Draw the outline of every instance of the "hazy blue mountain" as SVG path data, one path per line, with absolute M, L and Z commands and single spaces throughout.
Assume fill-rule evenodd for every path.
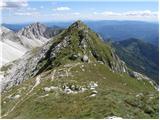
M 57 28 L 57 29 L 62 28 L 67 28 L 69 24 L 70 26 L 71 22 L 49 22 L 45 23 L 41 22 L 50 28 L 54 29 Z M 2 24 L 2 26 L 4 26 L 14 31 L 17 31 L 25 27 L 26 26 L 31 25 L 29 24 L 33 24 L 34 23 L 30 23 L 16 24 L 4 24 L 6 23 Z
M 91 29 L 98 33 L 105 39 L 111 38 L 112 40 L 116 41 L 120 41 L 126 39 L 128 39 L 132 37 L 139 39 L 141 39 L 151 43 L 155 45 L 158 45 L 159 35 L 158 23 L 154 23 L 138 21 L 119 21 L 109 20 L 105 20 L 103 21 L 84 21 Z M 66 22 L 49 22 L 43 23 L 50 27 L 55 26 L 59 26 L 63 28 L 67 28 L 72 22 L 73 21 L 70 21 Z M 4 24 L 2 25 L 12 30 L 18 30 L 27 25 L 28 24 Z
M 17 31 L 25 27 L 26 26 L 30 25 L 28 24 L 8 24 L 4 23 L 3 25 L 2 23 L 2 26 L 6 26 L 5 27 L 10 29 L 14 31 Z
M 87 23 L 93 30 L 97 32 L 105 39 L 111 38 L 112 40 L 116 41 L 120 41 L 126 39 L 132 38 L 133 37 L 135 38 L 144 40 L 151 43 L 155 45 L 157 45 L 159 37 L 158 38 L 159 34 L 158 24 L 154 23 L 145 22 L 135 21 L 99 21 L 95 22 L 87 22 Z
M 128 66 L 132 69 L 136 71 L 144 74 L 153 79 L 158 83 L 159 64 L 159 60 L 158 56 L 159 54 L 158 47 L 155 46 L 149 43 L 147 43 L 143 41 L 138 39 L 131 38 L 123 41 L 114 42 L 113 44 L 112 44 L 115 49 L 116 52 L 121 59 L 125 61 Z

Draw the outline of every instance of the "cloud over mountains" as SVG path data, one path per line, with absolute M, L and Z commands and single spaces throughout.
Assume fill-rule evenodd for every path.
M 28 5 L 28 4 L 27 0 L 4 0 L 0 1 L 0 7 L 3 8 L 12 8 L 23 7 L 27 7 Z
M 111 16 L 157 16 L 158 14 L 159 13 L 148 10 L 145 10 L 141 11 L 133 11 L 119 12 L 106 11 L 102 12 L 95 12 L 92 14 L 98 15 Z

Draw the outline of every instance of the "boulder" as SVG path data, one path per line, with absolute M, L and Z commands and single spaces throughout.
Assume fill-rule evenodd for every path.
M 73 91 L 77 89 L 78 88 L 74 85 L 71 85 L 70 89 L 71 87 L 71 91 L 72 89 Z
M 64 93 L 69 94 L 74 92 L 68 87 L 67 86 L 64 90 Z
M 58 90 L 60 88 L 53 86 L 51 86 L 50 89 L 53 90 Z
M 51 88 L 47 87 L 45 87 L 44 90 L 46 92 L 50 92 L 51 90 Z
M 91 94 L 90 97 L 95 97 L 97 95 L 95 94 Z
M 81 87 L 80 90 L 80 92 L 84 92 L 88 89 L 86 88 L 85 88 Z
M 79 56 L 75 54 L 73 54 L 68 58 L 71 60 L 76 60 Z
M 20 96 L 19 93 L 17 96 L 16 94 L 13 98 L 13 99 L 17 99 L 21 97 Z
M 109 116 L 104 119 L 123 119 L 123 118 L 115 116 Z
M 89 60 L 88 56 L 86 55 L 84 55 L 82 59 L 83 62 L 88 62 Z
M 94 91 L 93 89 L 92 94 L 97 94 L 98 93 L 95 89 Z

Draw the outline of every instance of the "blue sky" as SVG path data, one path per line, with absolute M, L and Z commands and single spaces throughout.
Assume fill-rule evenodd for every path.
M 6 23 L 20 23 L 35 22 L 39 21 L 40 22 L 61 21 L 67 21 L 80 19 L 83 20 L 131 20 L 152 21 L 158 21 L 158 1 L 156 0 L 87 0 L 74 0 L 58 0 L 60 1 L 52 0 L 20 0 L 2 0 L 4 1 L 0 3 L 2 20 L 1 22 Z

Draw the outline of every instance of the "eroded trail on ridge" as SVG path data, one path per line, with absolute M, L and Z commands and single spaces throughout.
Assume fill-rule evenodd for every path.
M 39 74 L 36 78 L 35 83 L 31 89 L 25 94 L 23 98 L 20 98 L 19 102 L 18 100 L 17 103 L 15 105 L 2 116 L 0 117 L 2 118 L 10 114 L 18 105 L 22 103 L 30 97 L 32 95 L 30 95 L 33 91 L 41 82 L 41 77 Z M 57 72 L 62 71 L 64 71 L 66 77 L 69 77 L 71 69 L 81 64 L 82 63 L 77 63 L 75 64 L 67 64 L 62 67 L 64 68 L 58 69 L 54 69 L 51 76 L 51 80 L 57 79 L 56 78 L 56 76 Z
M 59 77 L 57 76 L 58 72 L 62 71 L 66 74 L 63 76 L 68 77 L 70 76 L 70 73 L 71 69 L 77 66 L 83 64 L 81 63 L 76 63 L 74 64 L 67 64 L 63 66 L 63 68 L 56 69 L 55 68 L 51 74 L 51 78 L 52 82 L 55 78 L 56 80 L 56 77 Z
M 21 103 L 22 103 L 30 97 L 29 95 L 41 82 L 41 76 L 40 75 L 36 77 L 35 83 L 33 87 L 32 86 L 31 90 L 28 90 L 30 91 L 26 93 L 25 96 L 18 101 L 17 102 L 15 105 L 2 116 L 0 117 L 2 118 L 6 116 L 13 111 L 16 107 L 17 106 Z

